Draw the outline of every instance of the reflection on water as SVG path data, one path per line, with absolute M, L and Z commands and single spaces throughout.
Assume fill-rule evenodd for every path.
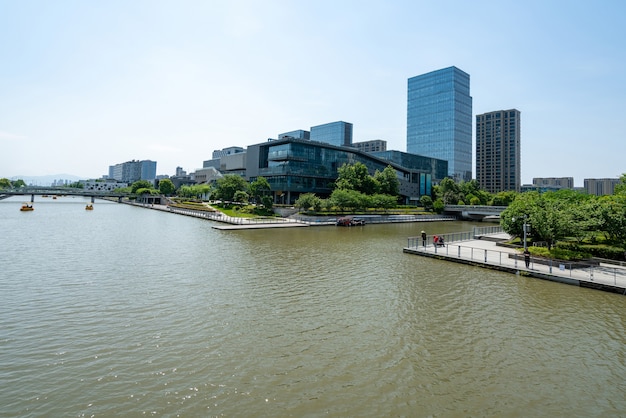
M 4 253 L 0 258 L 0 373 L 2 410 L 9 416 L 111 415 L 272 416 L 617 416 L 626 410 L 623 393 L 626 369 L 624 301 L 621 296 L 403 254 L 406 238 L 426 229 L 428 233 L 466 231 L 470 225 L 457 222 L 418 224 L 368 225 L 362 228 L 323 227 L 225 232 L 211 229 L 212 222 L 98 201 L 94 211 L 85 211 L 82 198 L 60 198 L 55 201 L 37 198 L 34 212 L 20 213 L 21 200 L 0 200 L 0 223 Z

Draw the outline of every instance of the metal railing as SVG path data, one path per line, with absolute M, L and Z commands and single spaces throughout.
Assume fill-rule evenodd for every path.
M 543 273 L 564 278 L 594 282 L 611 285 L 621 288 L 626 288 L 626 269 L 621 267 L 610 267 L 583 263 L 531 257 L 528 269 L 536 273 Z M 457 244 L 447 244 L 441 247 L 431 245 L 421 249 L 445 256 L 468 260 L 474 262 L 523 270 L 525 266 L 523 255 L 515 252 L 493 250 Z M 409 244 L 414 243 L 415 238 L 410 240 Z M 420 249 L 413 244 L 412 248 Z
M 427 235 L 425 241 L 421 236 L 408 238 L 408 248 L 414 248 L 433 245 L 435 236 L 442 238 L 444 243 L 467 241 L 475 239 L 480 236 L 497 234 L 504 232 L 501 226 L 489 226 L 487 227 L 475 227 L 470 231 L 437 234 L 433 235 Z

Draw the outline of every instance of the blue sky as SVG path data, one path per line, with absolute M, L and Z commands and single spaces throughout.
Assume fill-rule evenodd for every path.
M 189 172 L 201 167 L 216 149 L 260 143 L 280 133 L 340 120 L 354 124 L 354 142 L 383 138 L 391 149 L 406 151 L 406 86 L 410 77 L 453 65 L 470 74 L 474 115 L 494 110 L 518 108 L 522 119 L 522 183 L 530 183 L 533 177 L 573 177 L 579 187 L 585 178 L 617 177 L 626 172 L 626 23 L 626 3 L 619 1 L 584 2 L 580 1 L 286 1 L 130 0 L 72 1 L 0 0 L 0 177 L 47 175 L 65 173 L 92 178 L 107 174 L 109 165 L 135 159 L 157 160 L 157 174 L 173 174 L 178 165 Z

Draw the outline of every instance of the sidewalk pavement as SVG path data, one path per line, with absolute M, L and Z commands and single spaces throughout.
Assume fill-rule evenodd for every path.
M 613 292 L 622 294 L 626 294 L 626 268 L 623 266 L 603 264 L 578 267 L 573 263 L 541 259 L 532 257 L 528 269 L 525 265 L 523 256 L 520 250 L 503 246 L 498 246 L 496 242 L 510 239 L 508 235 L 500 233 L 481 237 L 477 239 L 447 243 L 442 247 L 436 247 L 431 244 L 424 246 L 404 248 L 404 252 L 419 255 L 443 259 L 456 262 L 501 270 L 516 274 L 521 274 L 537 278 Z

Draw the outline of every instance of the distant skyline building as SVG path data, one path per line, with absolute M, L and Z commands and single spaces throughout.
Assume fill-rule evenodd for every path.
M 220 150 L 214 150 L 212 154 L 212 159 L 218 159 L 224 156 L 238 153 L 242 153 L 245 151 L 244 148 L 236 146 L 232 146 L 234 147 L 230 147 L 224 148 Z
M 352 144 L 353 147 L 360 151 L 369 153 L 374 152 L 383 152 L 387 150 L 387 141 L 378 139 L 377 140 L 373 140 L 360 142 L 356 142 Z
M 552 187 L 560 189 L 574 189 L 574 177 L 548 177 L 546 178 L 533 178 L 533 185 L 543 187 Z
M 448 161 L 448 175 L 458 181 L 463 180 L 468 181 L 472 179 L 472 98 L 470 94 L 470 75 L 453 66 L 417 76 L 408 79 L 407 122 L 407 153 L 431 157 Z
M 521 183 L 521 123 L 520 112 L 515 109 L 488 112 L 476 116 L 476 179 L 482 188 L 491 193 L 497 193 L 503 191 L 520 191 Z
M 156 178 L 156 167 L 157 163 L 155 161 L 145 160 L 138 161 L 136 160 L 126 162 L 109 166 L 109 179 L 114 179 L 121 182 L 132 183 L 141 180 L 145 180 L 153 182 Z
M 606 195 L 612 195 L 614 192 L 615 186 L 620 183 L 620 178 L 601 178 L 599 179 L 584 179 L 584 188 L 587 193 L 591 195 L 599 196 Z
M 296 131 L 292 131 L 284 133 L 278 135 L 278 139 L 292 138 L 296 139 L 300 139 L 309 140 L 310 138 L 310 131 L 302 130 L 294 130 Z
M 337 146 L 352 146 L 353 127 L 352 123 L 339 121 L 325 124 L 311 127 L 310 134 L 310 140 L 315 141 L 322 142 Z

